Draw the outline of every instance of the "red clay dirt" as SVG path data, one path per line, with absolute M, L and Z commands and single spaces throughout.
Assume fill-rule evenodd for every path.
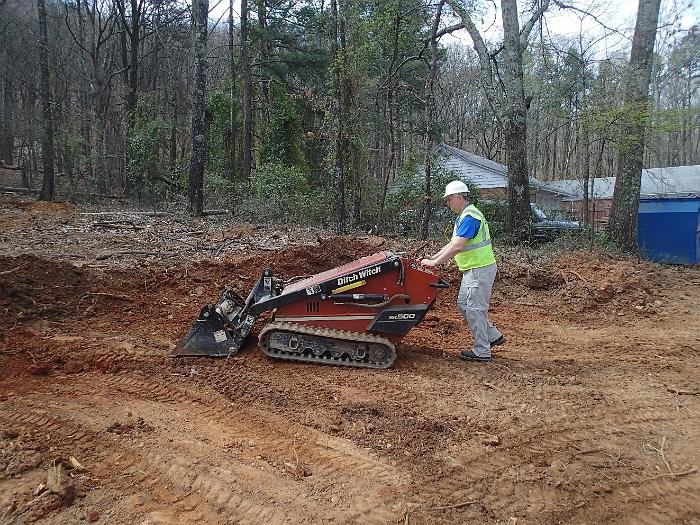
M 417 243 L 399 239 L 331 237 L 319 231 L 240 225 L 133 214 L 97 215 L 67 205 L 37 205 L 8 198 L 0 201 L 0 511 L 0 523 L 393 523 L 700 523 L 700 427 L 699 406 L 700 278 L 697 268 L 669 267 L 596 253 L 568 252 L 534 260 L 521 253 L 498 252 L 499 270 L 490 316 L 508 338 L 490 364 L 464 363 L 456 355 L 471 339 L 454 305 L 459 276 L 453 269 L 440 272 L 451 284 L 422 323 L 398 347 L 399 358 L 390 370 L 360 370 L 273 361 L 257 350 L 255 333 L 237 356 L 226 359 L 169 358 L 168 353 L 189 328 L 202 305 L 215 300 L 224 285 L 246 293 L 265 266 L 286 277 L 315 273 L 385 248 L 417 254 Z

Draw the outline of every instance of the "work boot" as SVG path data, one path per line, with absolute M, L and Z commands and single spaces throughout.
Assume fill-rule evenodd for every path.
M 461 351 L 459 357 L 464 360 L 479 362 L 490 362 L 491 358 L 490 356 L 486 357 L 480 357 L 475 354 L 471 351 Z
M 505 337 L 502 335 L 495 340 L 491 342 L 490 343 L 490 347 L 498 346 L 504 344 L 506 341 Z

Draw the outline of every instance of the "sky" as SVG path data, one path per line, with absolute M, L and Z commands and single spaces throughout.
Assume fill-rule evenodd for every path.
M 639 0 L 565 0 L 565 3 L 582 10 L 578 11 L 571 9 L 563 10 L 552 5 L 546 14 L 543 30 L 551 36 L 577 38 L 580 33 L 595 42 L 595 54 L 605 57 L 615 52 L 628 49 L 631 42 Z M 685 32 L 692 26 L 700 23 L 700 0 L 662 0 L 659 37 L 663 34 L 663 24 L 675 19 L 675 24 Z M 501 27 L 500 12 L 495 6 L 501 3 L 497 0 L 482 1 L 482 12 L 472 16 L 475 23 L 487 40 L 495 42 L 501 39 Z M 227 23 L 228 17 L 229 0 L 210 0 L 210 20 L 215 21 L 223 16 L 221 23 Z M 442 38 L 441 43 L 445 45 L 462 45 L 472 48 L 471 39 L 465 29 Z M 239 20 L 240 0 L 234 0 L 234 18 Z M 521 28 L 529 17 L 528 13 L 521 13 L 520 19 Z M 585 15 L 582 11 L 596 14 L 597 22 L 593 17 Z

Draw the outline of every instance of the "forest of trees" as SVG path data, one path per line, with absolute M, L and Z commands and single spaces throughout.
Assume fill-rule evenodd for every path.
M 640 155 L 643 167 L 700 164 L 700 134 L 697 87 L 700 70 L 700 35 L 697 27 L 682 29 L 678 18 L 684 6 L 660 12 L 652 37 L 649 88 L 634 105 L 629 90 L 634 21 L 621 22 L 556 1 L 521 2 L 501 0 L 498 15 L 489 3 L 449 0 L 229 0 L 0 0 L 0 161 L 20 175 L 23 187 L 42 190 L 42 198 L 85 199 L 122 198 L 158 209 L 187 209 L 196 215 L 208 208 L 224 208 L 242 219 L 304 222 L 339 229 L 387 229 L 412 209 L 410 219 L 425 235 L 434 197 L 448 176 L 431 158 L 432 147 L 440 141 L 509 165 L 509 226 L 517 227 L 527 204 L 527 177 L 552 180 L 618 175 L 631 131 L 641 127 L 644 139 Z M 565 10 L 576 19 L 594 20 L 597 29 L 563 37 L 547 20 Z M 46 175 L 54 173 L 55 187 L 46 187 Z M 426 170 L 420 184 L 414 183 L 417 170 Z M 604 42 L 621 42 L 607 52 Z M 639 31 L 634 40 L 644 44 Z

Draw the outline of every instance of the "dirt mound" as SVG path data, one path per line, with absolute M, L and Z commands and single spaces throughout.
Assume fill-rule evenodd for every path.
M 0 197 L 0 206 L 6 208 L 10 208 L 25 209 L 30 203 L 35 201 L 31 201 L 25 198 L 24 199 L 16 197 Z
M 149 317 L 160 317 L 170 309 L 174 298 L 187 297 L 190 290 L 195 290 L 201 281 L 212 291 L 218 288 L 217 278 L 220 272 L 201 270 L 201 274 L 208 278 L 198 278 L 196 272 L 189 276 L 186 270 L 176 273 L 157 266 L 145 269 L 103 271 L 87 267 L 79 268 L 68 263 L 45 259 L 31 255 L 24 255 L 16 258 L 0 257 L 0 267 L 9 269 L 0 272 L 0 307 L 5 313 L 0 319 L 0 329 L 16 325 L 30 325 L 39 320 L 89 323 L 98 318 L 113 322 L 122 322 L 127 326 Z M 193 292 L 191 300 L 203 303 L 203 298 Z M 198 294 L 204 296 L 204 289 Z
M 6 326 L 15 319 L 24 322 L 41 317 L 53 319 L 66 315 L 68 311 L 82 296 L 85 289 L 83 272 L 69 264 L 46 260 L 30 255 L 15 258 L 0 257 L 0 268 L 8 268 L 0 273 L 0 307 L 10 315 L 0 317 L 0 326 Z
M 15 197 L 0 197 L 0 206 L 10 208 L 15 208 L 40 214 L 59 215 L 69 215 L 75 213 L 76 209 L 74 205 L 65 202 L 55 201 L 49 202 L 24 199 L 19 199 Z
M 553 307 L 561 313 L 579 314 L 621 310 L 629 310 L 653 312 L 658 306 L 664 284 L 664 274 L 656 264 L 594 252 L 577 251 L 560 254 L 548 259 L 535 262 L 508 259 L 499 264 L 500 274 L 499 292 L 507 300 L 528 298 L 532 301 L 533 297 L 544 306 Z
M 586 309 L 595 309 L 601 307 L 623 308 L 627 307 L 652 308 L 659 299 L 659 292 L 662 288 L 661 277 L 658 266 L 653 264 L 625 258 L 613 259 L 598 253 L 576 252 L 560 256 L 551 263 L 561 273 L 564 283 L 558 291 L 561 298 L 567 301 L 577 301 Z
M 245 298 L 264 268 L 269 267 L 282 278 L 316 274 L 383 249 L 383 239 L 376 238 L 331 237 L 310 245 L 294 245 L 283 249 L 228 259 L 222 262 L 204 261 L 174 268 L 155 265 L 138 268 L 104 270 L 87 267 L 78 268 L 70 264 L 28 255 L 15 258 L 0 257 L 0 267 L 8 269 L 0 273 L 0 307 L 8 313 L 0 321 L 0 326 L 31 322 L 39 318 L 50 320 L 100 318 L 133 326 L 146 326 L 158 317 L 169 326 L 187 327 L 204 304 L 213 303 L 224 288 L 231 288 Z M 595 253 L 574 252 L 535 262 L 507 259 L 499 262 L 499 274 L 495 292 L 495 303 L 524 303 L 542 306 L 560 315 L 577 316 L 584 314 L 649 315 L 656 313 L 663 299 L 663 290 L 671 288 L 664 273 L 657 265 Z M 453 268 L 441 270 L 441 276 L 452 285 L 438 300 L 440 304 L 454 302 L 459 287 L 460 273 Z M 436 333 L 449 333 L 453 327 L 448 319 L 434 320 Z
M 75 213 L 76 209 L 74 205 L 68 203 L 55 201 L 54 202 L 37 201 L 26 204 L 25 209 L 28 211 L 37 213 L 59 215 L 69 215 Z
M 294 246 L 267 254 L 253 255 L 235 266 L 242 271 L 254 268 L 256 276 L 263 269 L 267 267 L 272 268 L 275 274 L 289 278 L 294 276 L 315 274 L 347 263 L 381 250 L 385 241 L 378 237 L 371 237 L 364 239 L 348 236 L 340 236 L 323 239 L 319 238 L 317 245 Z
M 224 288 L 231 288 L 245 298 L 265 267 L 271 267 L 276 274 L 284 278 L 317 273 L 378 251 L 381 239 L 375 238 L 359 241 L 346 237 L 332 237 L 313 245 L 293 246 L 277 251 L 230 259 L 223 262 L 206 261 L 176 268 L 154 265 L 140 268 L 103 270 L 87 267 L 78 268 L 70 264 L 28 255 L 17 257 L 0 257 L 0 267 L 9 269 L 0 273 L 0 306 L 7 314 L 0 319 L 0 328 L 20 324 L 30 324 L 40 319 L 70 321 L 78 325 L 92 325 L 98 320 L 135 329 L 152 326 L 154 319 L 159 319 L 163 326 L 178 333 L 186 331 L 203 305 L 214 303 Z
M 48 240 L 48 245 L 41 246 L 35 253 L 41 253 L 45 250 L 55 248 L 66 241 L 66 225 L 75 223 L 80 217 L 75 211 L 75 206 L 66 203 L 56 202 L 47 202 L 24 199 L 8 198 L 0 198 L 0 231 L 6 235 L 0 235 L 0 242 L 6 242 L 8 248 L 14 248 L 8 253 L 25 253 L 32 252 L 31 244 L 42 237 Z M 21 252 L 17 248 L 21 246 Z M 58 232 L 54 228 L 59 228 Z

